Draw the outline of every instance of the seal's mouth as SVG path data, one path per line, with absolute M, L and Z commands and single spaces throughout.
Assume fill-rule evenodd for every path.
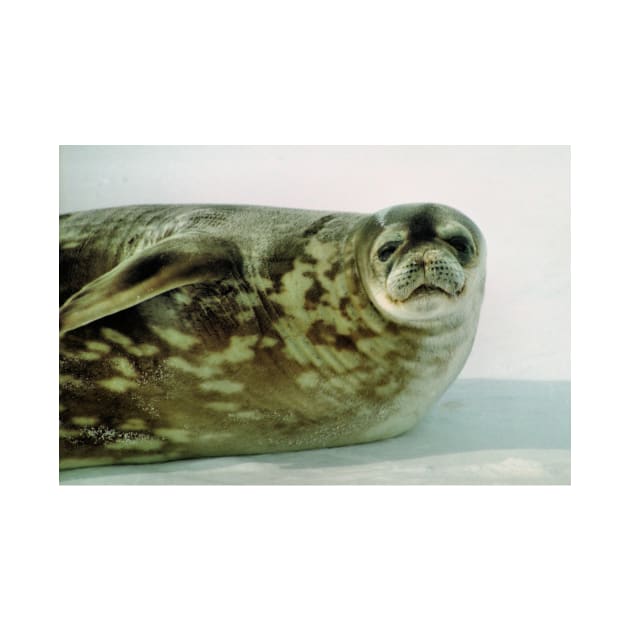
M 402 303 L 406 302 L 423 309 L 427 308 L 430 304 L 437 305 L 437 301 L 454 300 L 464 291 L 466 276 L 458 262 L 435 252 L 425 254 L 422 264 L 415 259 L 402 261 L 390 270 L 385 283 L 385 288 L 389 297 L 393 302 Z
M 441 295 L 449 297 L 455 297 L 443 289 L 437 286 L 428 284 L 421 284 L 415 289 L 410 294 L 407 299 L 410 300 L 415 298 L 419 298 L 433 296 L 437 296 Z
M 413 291 L 411 295 L 422 295 L 438 293 L 447 293 L 444 290 L 434 285 L 422 284 Z

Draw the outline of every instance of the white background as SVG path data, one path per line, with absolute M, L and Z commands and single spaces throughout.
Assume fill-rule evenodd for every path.
M 395 146 L 145 147 L 76 147 L 60 148 L 60 206 L 62 212 L 140 203 L 237 203 L 341 211 L 371 212 L 399 203 L 432 201 L 454 206 L 476 221 L 486 236 L 489 252 L 486 296 L 476 345 L 461 377 L 468 378 L 545 379 L 566 380 L 570 379 L 570 276 L 569 147 L 461 146 L 437 147 Z
M 190 627 L 321 628 L 551 628 L 584 626 L 626 629 L 629 624 L 624 570 L 628 566 L 627 455 L 627 313 L 623 274 L 626 268 L 627 200 L 628 92 L 623 78 L 629 53 L 624 4 L 605 0 L 596 6 L 565 1 L 405 3 L 321 2 L 317 9 L 293 2 L 209 4 L 112 1 L 106 5 L 62 0 L 57 3 L 14 4 L 7 8 L 4 37 L 5 67 L 3 221 L 5 376 L 9 385 L 3 391 L 4 568 L 9 577 L 2 614 L 11 628 L 40 627 L 61 618 L 66 628 Z M 57 402 L 57 226 L 55 213 L 58 191 L 57 144 L 189 143 L 572 144 L 572 426 L 572 486 L 537 488 L 438 487 L 258 488 L 82 488 L 57 486 L 57 426 L 50 421 Z M 593 260 L 593 243 L 605 254 L 607 274 Z

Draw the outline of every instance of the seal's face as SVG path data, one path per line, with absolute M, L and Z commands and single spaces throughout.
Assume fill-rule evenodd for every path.
M 359 240 L 358 265 L 363 284 L 373 304 L 387 319 L 407 325 L 421 325 L 428 320 L 447 316 L 461 309 L 464 304 L 483 292 L 485 253 L 483 237 L 473 222 L 454 209 L 436 204 L 408 204 L 383 210 L 370 218 L 362 229 Z

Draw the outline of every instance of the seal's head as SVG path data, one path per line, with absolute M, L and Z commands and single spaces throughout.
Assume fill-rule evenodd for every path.
M 485 243 L 479 228 L 463 214 L 447 206 L 435 204 L 404 204 L 385 209 L 370 217 L 361 228 L 358 239 L 357 260 L 361 280 L 372 303 L 386 319 L 409 326 L 422 326 L 432 319 L 442 319 L 465 309 L 479 310 L 485 279 Z

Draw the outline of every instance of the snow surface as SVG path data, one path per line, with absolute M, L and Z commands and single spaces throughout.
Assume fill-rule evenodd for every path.
M 168 485 L 213 484 L 221 485 L 296 484 L 529 484 L 570 484 L 570 387 L 568 382 L 466 379 L 458 381 L 450 388 L 428 416 L 407 434 L 393 439 L 361 445 L 290 453 L 196 459 L 159 464 L 114 466 L 64 471 L 60 473 L 60 484 L 114 484 Z

